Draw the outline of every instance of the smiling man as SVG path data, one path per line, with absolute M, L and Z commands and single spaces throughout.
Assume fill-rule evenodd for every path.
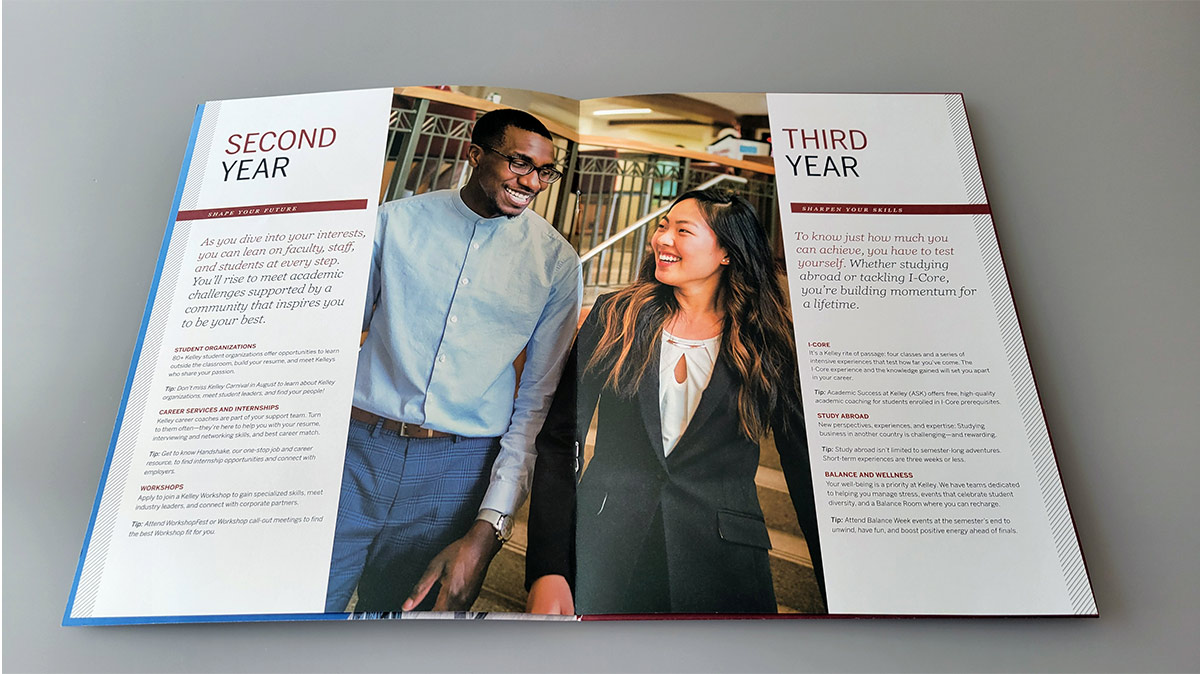
M 582 295 L 580 262 L 574 250 L 543 217 L 527 209 L 537 195 L 562 175 L 554 165 L 552 137 L 544 125 L 528 113 L 505 108 L 482 115 L 474 127 L 467 158 L 474 171 L 463 189 L 431 192 L 380 206 L 363 325 L 368 334 L 360 351 L 325 611 L 343 612 L 357 586 L 356 611 L 467 610 L 475 600 L 490 561 L 511 533 L 513 514 L 527 494 L 535 456 L 533 443 L 543 421 L 574 333 Z M 514 362 L 523 349 L 527 355 L 518 386 Z

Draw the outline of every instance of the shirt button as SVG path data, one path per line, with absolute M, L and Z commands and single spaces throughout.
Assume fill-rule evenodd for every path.
M 460 280 L 460 284 L 464 286 L 469 284 L 469 282 L 470 282 L 468 278 L 465 277 Z
M 457 316 L 455 315 L 451 315 L 449 319 L 451 323 L 457 323 L 458 321 Z
M 447 357 L 443 354 L 438 356 L 438 362 L 440 363 L 444 363 Z
M 479 249 L 480 245 L 478 242 L 473 242 L 472 245 L 472 249 L 477 250 Z

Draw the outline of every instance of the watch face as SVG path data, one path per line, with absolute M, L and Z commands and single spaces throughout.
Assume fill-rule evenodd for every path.
M 513 521 L 512 517 L 508 515 L 504 515 L 500 519 L 498 523 L 499 534 L 502 540 L 507 540 L 511 537 L 513 528 Z

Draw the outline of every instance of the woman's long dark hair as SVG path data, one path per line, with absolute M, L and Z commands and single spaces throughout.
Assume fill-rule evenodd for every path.
M 753 208 L 744 198 L 728 192 L 713 189 L 690 191 L 678 197 L 672 205 L 694 199 L 729 258 L 717 290 L 716 304 L 724 313 L 722 339 L 718 357 L 730 367 L 738 381 L 737 405 L 742 433 L 752 440 L 764 436 L 776 411 L 799 412 L 800 404 L 798 369 L 790 314 L 776 273 L 766 234 Z M 627 397 L 635 395 L 655 353 L 655 346 L 661 339 L 665 324 L 679 308 L 673 288 L 655 279 L 655 259 L 652 251 L 644 259 L 635 283 L 617 292 L 601 314 L 602 331 L 596 350 L 585 368 L 606 374 L 606 385 Z

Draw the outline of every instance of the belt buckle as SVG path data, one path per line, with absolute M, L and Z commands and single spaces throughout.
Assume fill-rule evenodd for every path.
M 420 426 L 416 424 L 409 424 L 406 422 L 400 422 L 400 435 L 406 437 L 419 438 L 428 438 L 430 435 L 427 429 L 420 428 Z M 413 431 L 409 431 L 410 427 L 412 427 Z

